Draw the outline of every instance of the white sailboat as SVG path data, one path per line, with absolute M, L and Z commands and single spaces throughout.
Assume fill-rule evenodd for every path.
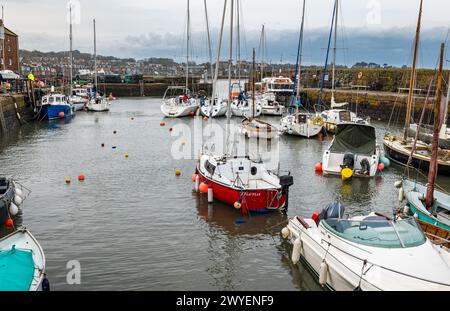
M 282 235 L 293 245 L 292 260 L 296 265 L 302 258 L 319 278 L 319 283 L 323 286 L 338 291 L 450 291 L 450 253 L 445 250 L 434 245 L 428 240 L 413 218 L 397 218 L 393 219 L 377 213 L 349 218 L 344 217 L 345 208 L 338 202 L 329 206 L 320 213 L 313 215 L 313 219 L 304 219 L 300 216 L 296 216 L 289 220 L 288 226 L 282 230 Z
M 349 102 L 337 103 L 335 99 L 336 77 L 335 73 L 336 71 L 337 42 L 337 33 L 339 10 L 339 0 L 335 0 L 334 13 L 333 11 L 334 33 L 333 62 L 332 67 L 332 78 L 331 101 L 330 106 L 331 108 L 318 113 L 318 114 L 324 121 L 326 130 L 331 133 L 335 133 L 338 124 L 346 122 L 350 122 L 362 124 L 370 124 L 370 120 L 358 117 L 357 114 L 349 110 Z M 322 87 L 317 106 L 322 108 L 321 101 L 322 90 L 323 88 L 326 68 L 328 64 L 328 51 L 326 61 L 324 72 L 324 77 L 322 81 Z M 330 30 L 333 31 L 333 23 Z M 330 41 L 331 39 L 331 32 L 330 34 Z
M 96 21 L 94 18 L 93 22 L 94 30 L 94 56 L 95 78 L 95 90 L 94 97 L 90 99 L 86 107 L 87 111 L 100 112 L 104 112 L 109 111 L 110 102 L 108 100 L 105 95 L 101 97 L 98 93 L 98 74 L 97 61 L 96 38 Z
M 186 68 L 186 82 L 185 87 L 169 87 L 166 92 L 162 101 L 161 110 L 166 117 L 173 118 L 183 117 L 195 114 L 199 107 L 198 99 L 192 97 L 189 88 L 189 72 L 190 50 L 190 4 L 190 0 L 187 0 L 187 21 L 186 25 L 187 29 L 187 45 Z M 181 95 L 178 91 L 182 91 Z
M 304 0 L 303 3 L 302 18 L 297 55 L 296 72 L 296 84 L 294 84 L 295 91 L 291 106 L 295 105 L 295 109 L 294 113 L 288 115 L 280 120 L 281 128 L 282 132 L 286 134 L 309 138 L 317 136 L 323 129 L 323 124 L 322 120 L 315 117 L 311 114 L 307 112 L 299 112 L 299 103 L 293 101 L 296 99 L 300 102 L 301 82 L 301 66 L 302 60 L 303 40 L 305 16 L 306 4 L 306 0 Z
M 263 121 L 256 118 L 256 111 L 255 102 L 256 102 L 253 98 L 256 98 L 255 93 L 255 50 L 253 50 L 253 57 L 252 76 L 252 100 L 251 102 L 252 116 L 243 120 L 239 127 L 240 133 L 244 135 L 248 138 L 253 138 L 269 140 L 278 137 L 279 130 L 275 127 L 268 123 Z

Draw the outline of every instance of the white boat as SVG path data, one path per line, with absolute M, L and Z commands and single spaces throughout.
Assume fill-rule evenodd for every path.
M 256 101 L 261 105 L 262 109 L 262 113 L 263 115 L 274 116 L 281 116 L 285 113 L 286 109 L 283 105 L 276 101 L 276 97 L 274 93 L 265 93 Z
M 275 99 L 280 96 L 292 96 L 294 91 L 294 85 L 293 81 L 289 78 L 281 76 L 276 77 L 269 77 L 263 78 L 261 82 L 257 83 L 257 88 L 260 92 L 265 93 L 270 93 L 275 95 Z
M 225 116 L 227 111 L 227 101 L 225 100 L 220 100 L 217 98 L 213 99 L 215 100 L 208 99 L 202 100 L 200 102 L 200 110 L 202 115 L 205 116 L 209 118 L 215 118 Z
M 74 112 L 75 111 L 79 111 L 85 109 L 87 104 L 89 101 L 89 100 L 83 97 L 76 95 L 72 95 L 70 96 L 69 97 L 69 101 L 73 107 Z
M 281 125 L 281 131 L 285 134 L 304 137 L 309 138 L 319 135 L 323 130 L 324 125 L 322 120 L 318 118 L 313 118 L 313 116 L 307 113 L 297 113 L 295 114 L 289 115 L 281 119 L 280 123 Z
M 251 98 L 249 99 L 242 100 L 236 99 L 231 103 L 231 111 L 234 116 L 240 117 L 251 118 L 253 114 L 252 104 L 252 100 Z M 254 117 L 258 117 L 261 116 L 262 112 L 262 107 L 257 101 L 254 113 Z
M 342 175 L 345 180 L 353 176 L 358 177 L 374 177 L 377 172 L 381 153 L 379 147 L 376 142 L 376 134 L 374 126 L 351 123 L 344 123 L 337 126 L 336 134 L 328 149 L 324 152 L 322 165 L 324 174 Z
M 197 99 L 190 97 L 190 90 L 185 87 L 181 86 L 170 86 L 166 91 L 162 101 L 161 110 L 163 114 L 167 117 L 172 118 L 176 118 L 189 116 L 195 114 L 199 108 L 199 103 L 198 105 Z
M 402 219 L 398 218 L 393 220 L 385 216 L 376 213 L 372 213 L 366 216 L 357 216 L 348 219 L 344 218 L 344 208 L 339 203 L 331 205 L 320 214 L 315 214 L 312 219 L 304 219 L 299 216 L 290 219 L 287 227 L 282 230 L 283 237 L 288 239 L 293 244 L 292 260 L 296 264 L 301 258 L 313 272 L 319 276 L 319 283 L 324 286 L 337 291 L 450 291 L 450 253 L 432 244 L 426 237 L 413 218 Z
M 33 235 L 27 230 L 22 228 L 0 240 L 0 291 L 37 291 L 42 289 L 42 283 L 45 278 L 45 271 L 46 259 L 42 248 Z
M 108 99 L 106 97 L 102 96 L 97 96 L 97 97 L 90 100 L 86 106 L 86 108 L 88 111 L 97 112 L 106 112 L 110 110 L 110 103 Z
M 254 138 L 268 140 L 274 139 L 279 136 L 279 131 L 276 127 L 266 122 L 256 119 L 244 119 L 239 127 L 239 132 L 247 138 Z

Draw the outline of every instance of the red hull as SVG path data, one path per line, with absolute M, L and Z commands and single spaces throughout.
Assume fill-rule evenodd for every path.
M 251 190 L 243 192 L 239 190 L 220 184 L 208 179 L 199 172 L 198 173 L 200 177 L 200 182 L 206 183 L 213 188 L 214 199 L 223 202 L 232 206 L 239 201 L 242 205 L 242 209 L 244 214 L 248 211 L 255 212 L 272 212 L 280 209 L 285 206 L 286 199 L 286 195 L 282 194 L 281 189 L 261 190 Z

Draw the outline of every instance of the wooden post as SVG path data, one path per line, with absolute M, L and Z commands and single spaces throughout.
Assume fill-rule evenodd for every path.
M 434 203 L 434 191 L 438 168 L 438 161 L 439 139 L 440 129 L 439 125 L 440 121 L 440 115 L 442 95 L 441 90 L 442 90 L 443 72 L 444 53 L 445 49 L 445 45 L 443 42 L 441 45 L 440 59 L 437 88 L 436 95 L 436 101 L 434 111 L 434 127 L 432 145 L 432 153 L 430 161 L 429 170 L 427 191 L 426 198 L 426 207 L 431 208 Z

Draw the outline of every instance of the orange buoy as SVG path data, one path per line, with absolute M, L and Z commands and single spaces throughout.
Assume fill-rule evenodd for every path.
M 208 117 L 206 115 L 203 119 L 204 121 L 208 121 Z
M 78 178 L 79 181 L 81 182 L 85 181 L 85 175 L 79 175 Z
M 195 182 L 198 175 L 197 174 L 193 174 L 192 177 L 192 181 Z
M 381 162 L 378 166 L 378 170 L 382 172 L 383 170 L 384 172 L 385 167 L 386 166 L 382 163 Z
M 60 113 L 59 111 L 58 117 L 60 118 L 64 118 L 65 116 L 65 114 L 62 110 Z
M 7 218 L 6 223 L 5 221 L 5 226 L 9 228 L 13 227 L 13 220 L 11 218 Z
M 315 166 L 315 172 L 318 173 L 322 173 L 323 171 L 323 167 L 322 163 L 317 163 Z
M 166 125 L 165 122 L 160 122 L 160 126 L 162 127 Z
M 195 114 L 194 112 L 190 112 L 189 114 L 192 118 L 193 116 L 194 118 Z
M 203 193 L 207 193 L 208 191 L 208 184 L 205 183 L 201 183 L 199 187 L 200 192 Z

